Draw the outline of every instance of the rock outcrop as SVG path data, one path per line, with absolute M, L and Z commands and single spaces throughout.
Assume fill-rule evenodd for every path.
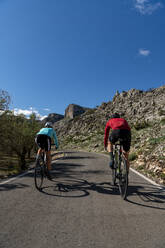
M 65 111 L 65 118 L 70 118 L 72 119 L 76 116 L 83 114 L 88 108 L 85 108 L 75 104 L 69 104 Z

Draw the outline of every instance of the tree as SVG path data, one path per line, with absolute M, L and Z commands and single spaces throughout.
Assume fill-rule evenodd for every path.
M 15 153 L 18 157 L 19 165 L 21 169 L 22 170 L 26 169 L 26 158 L 27 154 L 29 159 L 30 158 L 32 150 L 34 150 L 35 146 L 35 141 L 34 141 L 36 133 L 41 127 L 41 125 L 36 116 L 34 112 L 30 117 L 30 119 L 28 119 L 23 115 L 15 116 L 13 112 L 8 110 L 9 105 L 11 100 L 9 95 L 7 91 L 1 90 L 0 91 L 0 108 L 1 112 L 0 119 L 0 151 L 4 154 L 8 154 L 10 158 L 10 156 Z
M 0 124 L 1 128 L 0 130 L 0 134 L 2 138 L 2 142 L 0 144 L 2 150 L 5 146 L 5 151 L 9 152 L 11 151 L 17 154 L 20 168 L 23 170 L 27 168 L 26 165 L 26 159 L 27 153 L 30 157 L 30 153 L 35 146 L 35 142 L 34 141 L 36 133 L 40 128 L 40 124 L 34 117 L 34 115 L 32 119 L 27 119 L 23 116 L 16 116 L 10 111 L 8 111 L 3 113 L 0 119 Z
M 1 111 L 6 110 L 7 110 L 11 101 L 11 99 L 7 91 L 1 90 L 0 88 L 0 109 Z

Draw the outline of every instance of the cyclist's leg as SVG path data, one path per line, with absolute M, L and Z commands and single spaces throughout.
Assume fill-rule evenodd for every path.
M 51 166 L 51 138 L 48 136 L 47 135 L 45 146 L 46 157 L 47 165 L 47 175 L 48 179 L 52 180 L 51 179 L 51 174 L 50 176 Z
M 43 139 L 45 154 L 46 152 L 46 164 L 47 168 L 46 172 L 47 178 L 51 180 L 52 178 L 50 173 L 51 167 L 51 157 L 50 153 L 51 149 L 51 138 L 49 136 L 45 135 L 44 135 Z
M 113 148 L 113 144 L 118 140 L 119 136 L 119 130 L 112 130 L 112 131 L 109 137 L 109 140 L 107 148 L 108 152 L 109 152 L 110 158 L 109 166 L 113 169 L 114 167 L 113 168 L 114 163 Z
M 38 157 L 40 155 L 41 155 L 44 150 L 45 149 L 39 148 L 37 152 Z
M 113 167 L 114 162 L 113 151 L 113 144 L 109 141 L 108 140 L 107 150 L 109 153 L 110 158 L 109 165 L 112 169 Z
M 113 144 L 109 141 L 111 140 L 108 140 L 107 151 L 110 152 L 108 153 L 113 152 Z
M 46 151 L 46 158 L 47 164 L 47 168 L 50 172 L 51 168 L 51 152 L 50 151 Z
M 39 148 L 38 147 L 37 155 L 37 159 L 38 157 L 39 156 L 40 156 L 44 150 L 44 144 L 43 135 L 38 135 L 35 140 L 35 141 Z
M 131 132 L 128 130 L 121 130 L 121 138 L 123 138 L 123 144 L 122 142 L 123 148 L 123 153 L 124 157 L 126 160 L 128 172 L 129 174 L 129 168 L 130 166 L 128 156 L 129 158 L 129 154 L 131 142 Z

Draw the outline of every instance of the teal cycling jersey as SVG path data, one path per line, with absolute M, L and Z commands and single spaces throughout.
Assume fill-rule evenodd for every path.
M 52 139 L 54 139 L 55 144 L 58 149 L 58 142 L 57 138 L 56 133 L 53 128 L 43 128 L 36 134 L 38 135 L 42 135 L 40 134 L 45 135 L 46 135 L 50 137 Z

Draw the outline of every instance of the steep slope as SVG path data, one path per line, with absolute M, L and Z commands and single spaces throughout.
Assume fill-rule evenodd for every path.
M 65 118 L 54 124 L 60 142 L 61 148 L 71 148 L 80 150 L 81 149 L 89 151 L 104 152 L 104 147 L 103 142 L 105 125 L 112 113 L 119 112 L 123 117 L 127 119 L 132 129 L 132 144 L 130 154 L 130 160 L 133 167 L 152 178 L 156 181 L 162 184 L 165 184 L 165 86 L 155 89 L 151 89 L 147 91 L 132 89 L 127 92 L 123 92 L 121 93 L 117 92 L 112 101 L 107 102 L 96 108 L 87 110 L 85 113 L 72 119 Z

